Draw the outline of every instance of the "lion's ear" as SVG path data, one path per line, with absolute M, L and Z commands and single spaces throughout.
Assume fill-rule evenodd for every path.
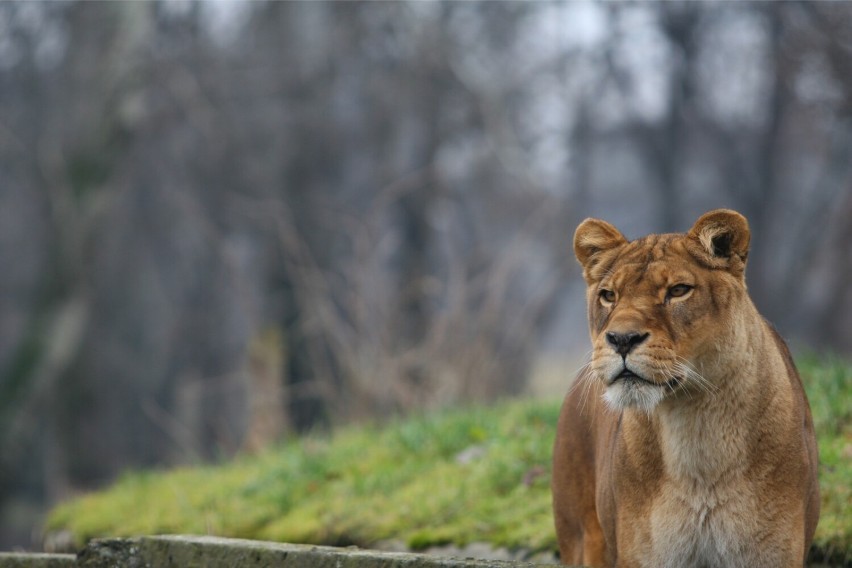
M 688 236 L 698 247 L 691 247 L 696 253 L 700 253 L 704 260 L 714 268 L 727 268 L 735 273 L 743 274 L 749 250 L 750 232 L 746 218 L 733 210 L 719 209 L 707 213 L 701 216 L 690 230 Z
M 599 263 L 603 254 L 627 243 L 625 238 L 613 225 L 598 219 L 588 218 L 581 223 L 575 231 L 573 244 L 576 257 L 584 269 L 584 276 L 587 281 L 595 280 L 594 269 Z

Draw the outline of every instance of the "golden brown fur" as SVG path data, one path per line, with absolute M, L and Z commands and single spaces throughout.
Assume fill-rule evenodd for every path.
M 614 226 L 596 219 L 585 220 L 575 232 L 574 247 L 586 278 L 589 322 L 594 351 L 592 359 L 566 397 L 558 426 L 553 465 L 554 514 L 562 562 L 597 566 L 802 567 L 818 521 L 817 452 L 809 406 L 787 347 L 757 311 L 747 294 L 744 277 L 750 235 L 746 219 L 734 211 L 718 210 L 703 215 L 687 234 L 652 235 L 629 243 Z

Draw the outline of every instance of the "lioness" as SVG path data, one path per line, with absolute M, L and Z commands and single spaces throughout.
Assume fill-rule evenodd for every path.
M 717 210 L 701 216 L 687 234 L 652 235 L 630 242 L 611 224 L 587 218 L 576 230 L 573 247 L 585 275 L 593 356 L 564 401 L 555 442 L 552 485 L 555 522 L 562 562 L 597 566 L 698 567 L 802 567 L 818 521 L 817 451 L 810 408 L 786 344 L 758 313 L 747 292 L 744 277 L 750 237 L 747 220 L 735 211 Z

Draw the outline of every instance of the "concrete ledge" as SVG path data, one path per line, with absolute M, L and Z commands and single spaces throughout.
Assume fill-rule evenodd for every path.
M 442 558 L 420 554 L 372 551 L 355 548 L 340 548 L 306 545 L 298 545 L 202 536 L 153 536 L 128 539 L 95 540 L 79 553 L 74 564 L 60 565 L 87 568 L 216 568 L 277 566 L 284 568 L 494 568 L 554 566 L 522 562 L 449 558 Z
M 76 566 L 76 560 L 74 555 L 64 554 L 40 554 L 18 553 L 0 553 L 0 568 L 72 568 Z

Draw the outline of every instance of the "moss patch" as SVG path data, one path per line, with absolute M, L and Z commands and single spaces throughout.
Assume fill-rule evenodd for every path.
M 165 472 L 128 473 L 109 489 L 68 502 L 54 510 L 47 521 L 47 530 L 70 529 L 79 545 L 93 537 L 173 533 L 189 533 L 316 544 L 369 546 L 385 539 L 402 539 L 414 550 L 442 544 L 464 545 L 481 541 L 495 546 L 543 551 L 556 548 L 549 492 L 551 449 L 560 401 L 512 401 L 492 407 L 450 410 L 391 423 L 381 428 L 374 426 L 348 428 L 331 436 L 312 436 L 290 441 L 259 456 L 241 458 L 227 465 L 186 468 Z M 819 439 L 821 463 L 822 513 L 815 543 L 822 554 L 840 562 L 852 559 L 852 368 L 842 361 L 805 358 L 799 363 L 813 409 Z

